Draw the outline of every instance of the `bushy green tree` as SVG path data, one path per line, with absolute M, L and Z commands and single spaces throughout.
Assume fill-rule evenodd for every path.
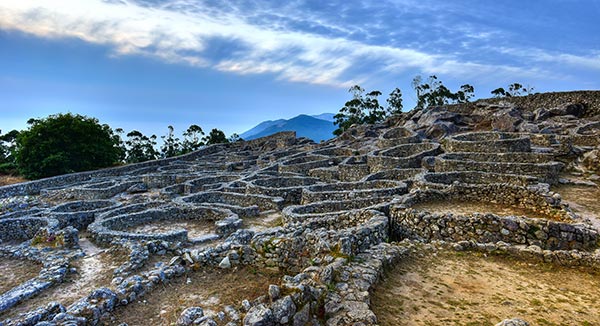
M 412 84 L 417 96 L 417 108 L 426 108 L 432 106 L 440 106 L 448 104 L 461 103 L 467 103 L 474 95 L 474 87 L 468 84 L 462 85 L 457 92 L 453 92 L 445 86 L 441 80 L 440 81 L 436 75 L 431 75 L 426 83 L 423 82 L 421 76 L 417 76 L 413 79 Z
M 26 177 L 34 179 L 58 175 L 67 173 L 91 170 L 111 166 L 118 162 L 122 154 L 122 149 L 119 147 L 112 129 L 107 124 L 100 124 L 97 119 L 75 114 L 55 114 L 43 119 L 30 119 L 28 129 L 19 133 L 16 139 L 15 159 L 21 174 Z
M 143 135 L 140 131 L 134 130 L 125 135 L 129 138 L 125 142 L 127 150 L 126 161 L 128 163 L 137 163 L 157 159 L 160 153 L 155 149 L 156 143 L 156 135 L 151 135 L 150 137 Z
M 226 136 L 223 131 L 219 130 L 220 129 L 213 128 L 209 134 L 203 138 L 204 143 L 207 145 L 223 143 L 227 143 L 229 142 Z

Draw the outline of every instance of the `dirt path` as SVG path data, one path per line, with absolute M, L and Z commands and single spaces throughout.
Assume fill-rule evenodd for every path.
M 435 256 L 414 257 L 403 262 L 388 272 L 386 277 L 373 292 L 372 301 L 372 308 L 378 317 L 380 325 L 493 325 L 506 318 L 518 317 L 528 321 L 533 325 L 600 325 L 600 291 L 597 290 L 600 285 L 600 275 L 588 269 L 566 268 L 543 264 L 532 264 L 505 257 L 486 257 L 477 253 L 443 252 Z

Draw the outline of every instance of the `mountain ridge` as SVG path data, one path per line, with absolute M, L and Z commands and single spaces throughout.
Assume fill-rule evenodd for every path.
M 256 126 L 240 134 L 240 137 L 245 140 L 250 140 L 266 136 L 283 131 L 295 131 L 298 137 L 304 137 L 309 138 L 317 142 L 333 138 L 333 132 L 336 128 L 333 122 L 333 114 L 329 113 L 324 113 L 319 115 L 311 115 L 301 114 L 295 117 L 288 119 L 267 120 L 260 123 Z M 317 118 L 319 117 L 323 117 L 325 119 Z

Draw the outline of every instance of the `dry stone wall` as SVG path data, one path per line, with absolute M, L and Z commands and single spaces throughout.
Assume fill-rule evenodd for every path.
M 0 188 L 0 256 L 40 262 L 45 266 L 38 276 L 0 295 L 0 325 L 101 325 L 110 312 L 152 295 L 155 289 L 186 275 L 217 268 L 232 269 L 245 264 L 255 269 L 277 269 L 286 274 L 262 296 L 232 303 L 222 311 L 211 313 L 199 306 L 184 307 L 177 325 L 377 325 L 377 317 L 370 309 L 369 292 L 385 270 L 425 242 L 461 250 L 499 251 L 524 259 L 568 265 L 600 266 L 597 230 L 563 203 L 561 195 L 550 190 L 551 184 L 561 184 L 563 171 L 574 168 L 600 144 L 598 121 L 586 120 L 596 102 L 589 100 L 584 114 L 580 107 L 566 105 L 558 109 L 525 112 L 493 100 L 491 104 L 418 110 L 391 119 L 384 124 L 354 127 L 335 140 L 317 144 L 288 132 L 246 142 L 210 146 L 185 156 L 84 173 L 67 175 Z M 52 301 L 6 320 L 2 314 L 61 283 L 67 277 L 77 277 L 74 263 L 84 263 L 91 247 L 99 245 L 126 252 L 127 260 L 111 272 L 111 281 L 83 295 L 70 305 Z M 452 203 L 468 201 L 520 208 L 516 216 L 485 213 L 442 213 L 421 207 L 432 201 Z M 489 127 L 476 111 L 481 109 L 494 110 Z M 548 104 L 560 97 L 549 96 Z M 153 264 L 159 257 L 167 260 Z

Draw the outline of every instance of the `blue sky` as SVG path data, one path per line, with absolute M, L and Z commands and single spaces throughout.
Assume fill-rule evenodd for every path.
M 23 129 L 28 119 L 60 112 L 73 112 L 95 117 L 113 127 L 164 135 L 170 123 L 179 133 L 193 123 L 207 130 L 217 127 L 229 134 L 244 131 L 265 120 L 337 111 L 349 97 L 346 89 L 355 84 L 387 93 L 399 86 L 404 94 L 405 108 L 414 105 L 414 93 L 409 85 L 414 76 L 435 74 L 453 90 L 465 82 L 474 85 L 477 97 L 487 97 L 492 89 L 515 82 L 531 86 L 541 92 L 600 88 L 600 1 L 551 0 L 503 1 L 467 0 L 448 1 L 430 0 L 360 1 L 156 0 L 0 0 L 0 130 Z

